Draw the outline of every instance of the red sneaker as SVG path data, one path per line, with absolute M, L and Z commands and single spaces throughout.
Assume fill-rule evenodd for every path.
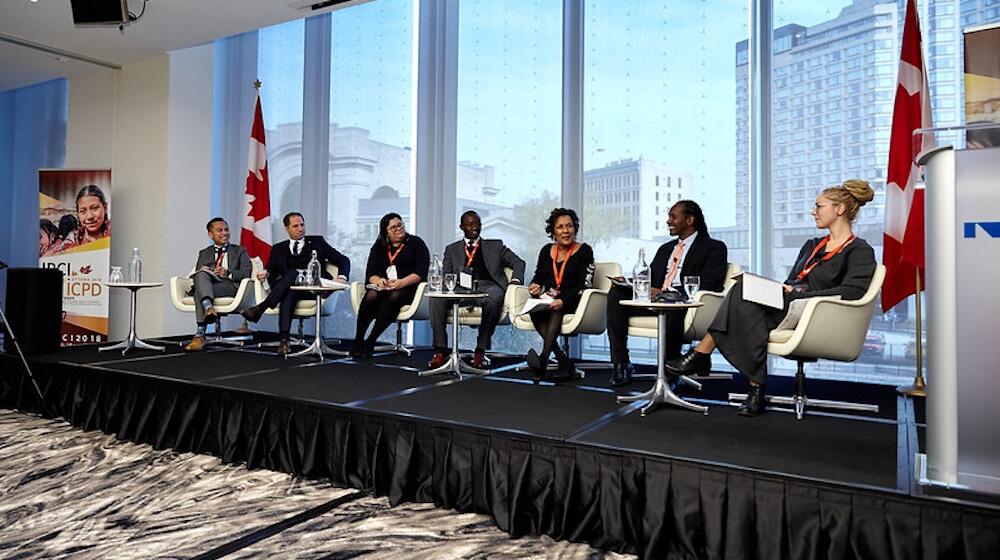
M 436 352 L 428 363 L 427 366 L 428 369 L 435 369 L 442 366 L 447 362 L 448 358 L 444 353 L 440 352 Z
M 473 359 L 472 364 L 474 368 L 481 369 L 485 369 L 489 368 L 491 362 L 489 358 L 485 355 L 485 351 L 481 350 L 476 350 Z

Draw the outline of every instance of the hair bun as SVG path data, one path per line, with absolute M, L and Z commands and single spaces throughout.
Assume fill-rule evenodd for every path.
M 841 187 L 848 191 L 857 201 L 860 207 L 871 201 L 875 195 L 874 191 L 866 180 L 855 179 L 849 179 L 844 181 Z

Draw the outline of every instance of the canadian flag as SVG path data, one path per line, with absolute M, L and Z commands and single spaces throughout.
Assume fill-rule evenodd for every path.
M 886 187 L 883 262 L 886 267 L 886 275 L 882 290 L 882 308 L 885 312 L 916 291 L 916 275 L 919 271 L 922 286 L 924 278 L 924 189 L 917 190 L 915 186 L 919 179 L 919 169 L 915 163 L 917 155 L 932 144 L 930 136 L 923 134 L 913 135 L 914 130 L 931 127 L 930 99 L 921 43 L 915 0 L 908 0 L 905 17 L 891 132 Z
M 271 250 L 271 234 L 268 173 L 267 167 L 264 126 L 259 92 L 256 98 L 255 111 L 248 149 L 248 170 L 244 202 L 244 216 L 241 229 L 240 244 L 245 247 L 251 257 L 260 257 L 263 262 L 267 263 Z

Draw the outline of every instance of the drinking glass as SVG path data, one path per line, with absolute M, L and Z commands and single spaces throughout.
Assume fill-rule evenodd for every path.
M 304 269 L 298 269 L 298 273 L 296 279 L 295 284 L 299 286 L 303 286 L 307 285 L 306 272 Z
M 642 301 L 649 301 L 650 285 L 649 279 L 639 274 L 633 281 L 635 299 Z
M 112 266 L 109 276 L 108 282 L 113 284 L 116 283 L 122 283 L 124 280 L 121 266 Z
M 454 289 L 456 284 L 457 277 L 455 273 L 446 273 L 444 276 L 445 287 L 446 287 L 448 293 L 454 293 Z
M 688 302 L 693 302 L 695 294 L 700 290 L 700 276 L 683 276 L 683 285 L 688 298 Z
M 430 292 L 436 292 L 440 291 L 441 287 L 441 277 L 440 273 L 429 273 L 428 278 L 428 288 Z

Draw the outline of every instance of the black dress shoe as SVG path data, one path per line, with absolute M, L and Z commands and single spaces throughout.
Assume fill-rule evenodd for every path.
M 626 385 L 631 382 L 631 377 L 634 373 L 634 367 L 630 360 L 618 363 L 614 363 L 612 375 L 610 381 L 610 385 L 613 387 L 618 387 Z
M 256 305 L 249 308 L 242 310 L 240 313 L 247 321 L 252 322 L 258 322 L 265 310 L 265 308 L 261 305 Z
M 746 417 L 753 417 L 758 416 L 765 412 L 764 397 L 764 386 L 754 386 L 752 384 L 747 397 L 738 409 L 737 414 Z
M 711 369 L 711 355 L 698 352 L 693 348 L 678 358 L 666 361 L 665 366 L 668 373 L 673 376 L 688 375 L 707 375 Z
M 532 371 L 535 377 L 540 378 L 544 377 L 547 365 L 541 359 L 537 352 L 532 348 L 526 353 L 526 361 L 529 367 Z

